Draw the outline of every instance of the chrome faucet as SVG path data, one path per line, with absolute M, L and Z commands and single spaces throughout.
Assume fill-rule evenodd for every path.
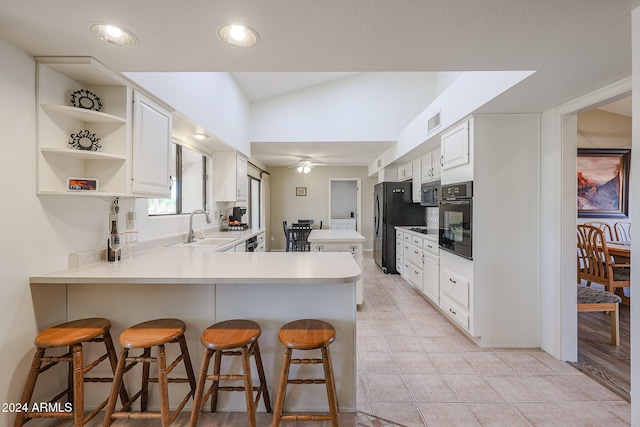
M 209 214 L 210 213 L 204 210 L 200 209 L 192 212 L 190 216 L 189 224 L 189 228 L 187 240 L 187 243 L 193 243 L 195 239 L 195 234 L 192 226 L 193 216 L 200 213 L 204 214 L 206 218 L 206 222 L 209 224 L 211 223 L 211 219 Z

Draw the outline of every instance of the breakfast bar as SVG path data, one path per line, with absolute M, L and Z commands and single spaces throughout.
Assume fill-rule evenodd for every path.
M 34 304 L 55 292 L 63 293 L 61 310 L 65 310 L 66 320 L 90 317 L 104 317 L 111 320 L 113 337 L 117 347 L 117 338 L 124 329 L 137 323 L 152 319 L 169 317 L 183 320 L 187 326 L 186 337 L 193 364 L 199 366 L 204 349 L 200 341 L 201 332 L 213 323 L 231 319 L 250 319 L 261 325 L 260 345 L 269 393 L 275 398 L 284 348 L 278 340 L 278 331 L 285 324 L 296 319 L 313 318 L 331 323 L 336 328 L 336 338 L 331 347 L 340 412 L 356 412 L 356 350 L 355 346 L 356 284 L 363 274 L 351 254 L 338 252 L 312 253 L 259 252 L 253 253 L 217 252 L 205 247 L 177 247 L 159 248 L 141 253 L 134 260 L 115 263 L 101 262 L 30 277 Z M 287 391 L 294 397 L 286 400 L 285 411 L 329 411 L 324 387 L 291 385 Z M 219 411 L 246 411 L 242 393 L 222 393 L 218 405 Z M 87 388 L 86 404 L 88 408 L 101 402 L 109 389 L 108 383 Z M 291 369 L 292 376 L 318 375 L 317 367 L 300 365 Z M 188 386 L 178 383 L 169 403 L 176 405 Z M 150 409 L 157 409 L 158 396 L 151 395 Z M 233 360 L 234 368 L 241 372 L 240 361 Z M 60 372 L 60 381 L 64 381 L 64 373 Z M 257 410 L 265 411 L 262 403 Z

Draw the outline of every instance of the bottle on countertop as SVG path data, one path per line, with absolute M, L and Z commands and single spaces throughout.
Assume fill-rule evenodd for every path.
M 111 247 L 111 243 L 109 237 L 107 240 L 107 260 L 110 262 L 115 262 L 117 257 L 119 261 L 121 258 L 121 249 L 116 250 Z M 117 226 L 117 214 L 111 214 L 109 217 L 111 224 L 110 230 L 110 234 L 118 233 Z

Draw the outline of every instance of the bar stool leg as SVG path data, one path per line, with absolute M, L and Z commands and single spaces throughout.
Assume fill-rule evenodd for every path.
M 279 382 L 278 390 L 274 412 L 273 423 L 273 427 L 279 427 L 282 416 L 287 385 L 288 381 L 290 365 L 291 361 L 292 349 L 287 347 L 285 350 L 282 365 Z
M 254 405 L 253 394 L 253 389 L 251 375 L 251 371 L 249 350 L 247 346 L 243 346 L 241 349 L 241 354 L 243 370 L 244 384 L 246 402 L 249 427 L 256 427 L 256 419 L 255 412 L 257 405 L 257 401 Z
M 112 389 L 114 389 L 122 387 L 124 370 L 129 350 L 126 348 L 122 348 L 114 376 L 112 385 Z M 106 405 L 104 421 L 103 422 L 103 426 L 109 426 L 111 423 L 111 417 L 115 409 L 117 401 L 117 393 L 110 393 L 107 405 Z M 129 403 L 127 399 L 127 403 L 123 402 L 123 405 L 127 406 Z
M 270 399 L 267 389 L 267 385 L 260 351 L 257 340 L 252 347 L 256 364 L 259 379 L 261 386 L 262 395 L 264 400 L 266 411 L 267 413 L 271 413 L 272 411 Z
M 185 336 L 181 335 L 178 339 L 179 344 L 183 355 L 183 360 L 187 373 L 187 375 L 191 389 L 191 395 L 194 396 L 196 389 L 196 380 L 193 369 L 191 361 Z
M 142 375 L 141 403 L 141 412 L 146 412 L 148 404 L 149 385 L 150 367 L 150 362 L 148 361 L 143 362 Z M 141 357 L 146 360 L 149 360 L 151 356 L 151 349 L 151 347 L 144 348 L 143 353 Z
M 338 427 L 338 414 L 337 397 L 334 378 L 330 356 L 328 347 L 322 347 L 321 349 L 325 380 L 328 398 L 328 403 L 331 417 L 332 427 Z
M 117 368 L 118 360 L 116 354 L 115 349 L 112 338 L 108 330 L 103 336 L 103 340 L 105 345 L 114 377 Z M 125 387 L 121 385 L 120 391 L 120 395 L 121 401 L 124 406 L 129 399 L 128 394 Z
M 190 418 L 189 427 L 196 427 L 199 416 L 203 406 L 203 395 L 210 362 L 210 360 L 213 354 L 213 350 L 206 348 L 202 361 L 195 394 L 194 399 L 193 407 Z
M 73 410 L 74 414 L 74 427 L 82 427 L 84 424 L 84 374 L 83 357 L 82 344 L 77 344 L 73 346 L 73 389 L 74 399 L 73 397 L 74 406 Z
M 169 421 L 170 418 L 168 396 L 168 385 L 167 372 L 166 359 L 165 346 L 161 344 L 157 346 L 158 379 L 158 383 L 160 391 L 160 403 L 162 427 L 169 427 Z
M 215 352 L 214 367 L 214 373 L 213 371 L 214 378 L 212 386 L 211 405 L 211 412 L 215 413 L 217 406 L 218 396 L 219 378 L 221 367 L 222 352 L 219 350 Z
M 45 349 L 38 347 L 34 355 L 24 391 L 21 400 L 21 406 L 28 404 L 31 400 L 41 365 L 41 359 L 44 357 Z M 24 412 L 19 412 L 16 416 L 14 427 L 21 427 L 25 421 Z

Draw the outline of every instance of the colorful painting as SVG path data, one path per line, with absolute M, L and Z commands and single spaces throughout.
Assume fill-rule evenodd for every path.
M 628 211 L 628 192 L 630 153 L 630 149 L 579 149 L 577 161 L 577 204 L 579 217 L 627 217 Z

